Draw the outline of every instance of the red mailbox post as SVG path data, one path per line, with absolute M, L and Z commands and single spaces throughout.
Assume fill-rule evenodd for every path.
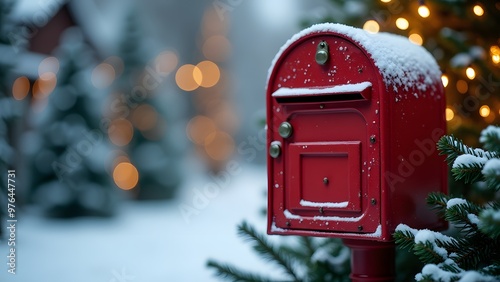
M 353 251 L 353 272 L 350 277 L 355 281 L 390 281 L 393 270 L 382 271 L 378 268 L 394 259 L 394 249 L 391 236 L 399 222 L 419 228 L 441 229 L 446 225 L 425 204 L 425 198 L 431 191 L 447 191 L 446 164 L 436 151 L 435 143 L 445 132 L 445 99 L 440 70 L 432 56 L 422 47 L 409 42 L 407 38 L 383 33 L 369 34 L 362 30 L 338 24 L 319 24 L 304 30 L 290 39 L 277 54 L 269 73 L 266 96 L 267 102 L 268 187 L 268 234 L 334 237 L 342 238 Z M 382 254 L 385 258 L 373 260 Z

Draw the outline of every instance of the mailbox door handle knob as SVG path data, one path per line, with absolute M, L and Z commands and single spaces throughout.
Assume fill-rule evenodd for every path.
M 278 158 L 280 156 L 281 152 L 281 142 L 277 141 L 272 141 L 269 148 L 269 153 L 272 158 Z
M 278 131 L 280 136 L 284 138 L 287 138 L 291 136 L 293 132 L 293 128 L 292 125 L 288 122 L 283 122 L 279 127 Z
M 329 51 L 328 44 L 324 41 L 322 41 L 318 44 L 317 49 L 315 56 L 315 59 L 318 64 L 323 65 L 328 61 L 329 57 Z

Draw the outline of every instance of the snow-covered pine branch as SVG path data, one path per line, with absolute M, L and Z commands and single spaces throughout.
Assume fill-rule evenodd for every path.
M 399 247 L 412 250 L 422 262 L 426 263 L 421 272 L 414 277 L 418 281 L 500 281 L 500 203 L 498 199 L 484 204 L 477 204 L 462 198 L 452 198 L 444 194 L 434 193 L 428 196 L 427 202 L 438 214 L 458 229 L 459 233 L 456 237 L 447 236 L 440 233 L 428 230 L 417 230 L 401 223 L 397 228 L 394 237 Z M 484 179 L 486 188 L 494 194 L 500 187 L 500 127 L 490 126 L 482 131 L 480 140 L 487 151 L 470 147 L 453 136 L 443 136 L 438 143 L 438 148 L 442 154 L 446 154 L 448 163 L 452 166 L 452 172 L 455 179 L 470 183 Z

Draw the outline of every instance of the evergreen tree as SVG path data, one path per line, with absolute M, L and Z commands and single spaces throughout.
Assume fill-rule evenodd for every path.
M 428 230 L 417 230 L 403 224 L 399 225 L 394 235 L 396 242 L 401 248 L 410 249 L 425 265 L 420 273 L 415 276 L 417 281 L 500 281 L 500 201 L 498 194 L 500 187 L 500 127 L 490 126 L 481 132 L 480 142 L 484 144 L 484 150 L 467 146 L 462 141 L 451 135 L 442 137 L 438 143 L 438 148 L 442 154 L 446 154 L 448 163 L 452 166 L 453 177 L 458 181 L 463 181 L 467 183 L 480 182 L 483 188 L 497 193 L 496 198 L 484 203 L 475 203 L 466 199 L 453 197 L 441 194 L 430 194 L 427 200 L 429 205 L 448 221 L 459 233 L 451 235 L 446 235 Z
M 308 237 L 295 237 L 298 244 L 281 244 L 277 246 L 269 241 L 264 235 L 259 233 L 251 226 L 245 222 L 238 226 L 238 234 L 246 240 L 251 242 L 253 248 L 257 254 L 265 260 L 269 261 L 281 269 L 285 278 L 275 279 L 241 270 L 234 266 L 229 264 L 220 263 L 213 260 L 208 261 L 207 266 L 215 271 L 216 275 L 228 281 L 253 281 L 257 282 L 286 281 L 334 282 L 345 281 L 349 281 L 350 267 L 350 253 L 348 248 L 342 245 L 340 239 L 328 239 Z
M 4 56 L 0 61 L 0 170 L 3 172 L 0 177 L 0 181 L 2 181 L 2 185 L 0 185 L 0 203 L 2 207 L 0 211 L 0 238 L 4 230 L 2 230 L 3 220 L 7 207 L 7 170 L 11 169 L 15 169 L 15 150 L 13 146 L 13 128 L 23 113 L 24 107 L 24 103 L 14 100 L 11 95 L 12 83 L 12 70 L 15 65 L 15 59 Z M 0 43 L 3 49 L 2 52 L 14 53 L 14 47 L 8 36 L 13 32 L 15 26 L 11 18 L 11 12 L 15 2 L 11 0 L 0 0 Z
M 111 111 L 112 118 L 133 126 L 131 139 L 116 145 L 120 147 L 128 157 L 131 164 L 136 167 L 139 177 L 137 184 L 131 192 L 138 199 L 168 199 L 174 196 L 181 180 L 178 163 L 181 153 L 175 149 L 169 134 L 167 122 L 164 118 L 169 116 L 165 111 L 170 105 L 161 106 L 155 94 L 162 82 L 163 77 L 157 73 L 155 68 L 147 64 L 150 59 L 145 51 L 145 39 L 142 35 L 141 25 L 133 4 L 124 20 L 123 36 L 120 43 L 118 56 L 123 60 L 124 67 L 121 76 L 117 79 L 116 84 L 118 95 L 115 99 L 116 105 L 111 108 L 126 110 Z
M 60 217 L 71 217 L 88 215 L 103 216 L 108 216 L 112 214 L 115 204 L 112 187 L 106 165 L 109 165 L 109 153 L 110 149 L 100 128 L 103 100 L 106 95 L 91 85 L 91 70 L 93 58 L 89 48 L 84 43 L 83 35 L 79 29 L 72 28 L 65 31 L 62 38 L 61 44 L 57 51 L 60 67 L 56 79 L 54 73 L 50 74 L 52 83 L 57 79 L 57 84 L 51 94 L 47 90 L 34 88 L 35 109 L 31 117 L 33 131 L 25 135 L 24 144 L 31 160 L 32 170 L 36 173 L 32 174 L 32 200 L 42 206 L 44 210 L 49 216 Z
M 500 84 L 500 44 L 497 30 L 500 24 L 500 2 L 486 0 L 471 1 L 423 0 L 402 1 L 398 0 L 383 0 L 379 1 L 365 0 L 329 0 L 327 5 L 303 21 L 303 27 L 326 21 L 346 24 L 357 27 L 369 29 L 373 32 L 388 32 L 408 37 L 414 42 L 423 46 L 434 56 L 442 70 L 447 99 L 447 112 L 448 128 L 459 138 L 474 146 L 478 145 L 476 137 L 488 124 L 499 123 L 498 107 L 499 101 L 498 88 Z M 458 190 L 459 186 L 454 184 L 453 189 Z

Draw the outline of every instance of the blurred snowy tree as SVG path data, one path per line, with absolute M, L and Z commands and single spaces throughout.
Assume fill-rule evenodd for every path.
M 23 145 L 31 160 L 32 169 L 32 201 L 41 205 L 47 214 L 54 217 L 70 217 L 90 215 L 95 216 L 108 216 L 112 214 L 115 206 L 114 190 L 110 182 L 110 176 L 106 173 L 109 162 L 110 148 L 100 127 L 103 105 L 106 94 L 91 85 L 91 64 L 95 59 L 90 51 L 89 47 L 85 45 L 82 33 L 77 27 L 64 31 L 57 53 L 60 68 L 57 74 L 51 71 L 40 74 L 40 78 L 33 88 L 34 109 L 30 118 L 33 130 L 24 136 Z
M 8 169 L 16 169 L 17 165 L 15 157 L 15 149 L 13 146 L 14 141 L 13 130 L 21 117 L 25 108 L 25 103 L 16 100 L 17 95 L 21 96 L 27 94 L 26 83 L 25 78 L 20 78 L 18 82 L 13 85 L 13 75 L 12 71 L 16 63 L 15 58 L 8 56 L 14 53 L 14 47 L 9 37 L 13 32 L 15 25 L 11 17 L 11 12 L 15 2 L 11 0 L 2 0 L 0 3 L 0 46 L 2 55 L 0 57 L 0 170 L 5 173 L 1 173 L 0 180 L 2 183 L 0 190 L 0 203 L 3 207 L 7 207 L 7 175 L 6 173 Z M 5 215 L 6 208 L 0 209 L 0 219 Z M 2 223 L 0 223 L 0 237 L 3 232 Z
M 179 159 L 181 154 L 172 144 L 172 138 L 169 134 L 166 118 L 169 114 L 163 112 L 159 106 L 158 99 L 155 95 L 164 79 L 163 73 L 155 66 L 148 65 L 149 55 L 145 50 L 145 39 L 142 35 L 141 26 L 134 6 L 132 5 L 125 20 L 118 56 L 123 62 L 123 71 L 120 77 L 116 80 L 115 87 L 117 91 L 111 103 L 111 123 L 109 134 L 111 141 L 121 149 L 118 157 L 115 162 L 114 175 L 115 182 L 121 189 L 130 190 L 136 199 L 160 199 L 173 198 L 181 180 L 179 165 Z M 122 177 L 123 174 L 132 174 L 132 177 Z M 160 59 L 171 59 L 168 55 Z

